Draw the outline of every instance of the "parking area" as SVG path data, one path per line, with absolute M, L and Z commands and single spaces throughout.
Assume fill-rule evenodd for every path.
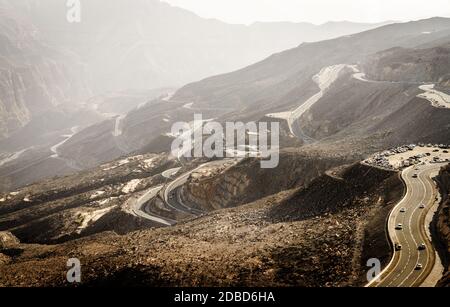
M 390 149 L 376 154 L 364 161 L 366 164 L 391 170 L 401 170 L 407 167 L 414 165 L 450 162 L 450 145 L 438 144 L 411 144 Z

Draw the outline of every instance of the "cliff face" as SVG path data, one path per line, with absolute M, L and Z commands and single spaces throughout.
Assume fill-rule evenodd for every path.
M 8 136 L 10 132 L 19 129 L 29 122 L 31 115 L 24 101 L 20 91 L 23 87 L 20 76 L 12 71 L 8 70 L 6 71 L 0 71 L 0 138 Z
M 84 67 L 74 55 L 62 50 L 50 48 L 43 42 L 37 29 L 13 10 L 3 1 L 0 5 L 0 131 L 0 139 L 10 136 L 14 132 L 29 123 L 32 118 L 60 105 L 78 101 L 86 96 L 89 92 L 85 83 L 86 78 L 79 78 L 86 73 Z
M 444 276 L 438 284 L 438 286 L 450 286 L 450 194 L 450 166 L 445 167 L 447 168 L 442 169 L 440 173 L 438 178 L 439 180 L 441 193 L 443 201 L 438 211 L 438 214 L 436 220 L 436 227 L 438 239 L 441 241 L 443 248 L 444 264 L 446 265 L 445 270 Z
M 234 207 L 283 191 L 308 184 L 311 180 L 324 173 L 328 169 L 352 161 L 351 157 L 334 156 L 317 156 L 309 152 L 305 151 L 298 153 L 281 152 L 280 165 L 274 169 L 261 169 L 259 160 L 255 159 L 247 159 L 232 167 L 224 171 L 218 172 L 218 175 L 214 175 L 214 171 L 209 175 L 198 178 L 191 178 L 182 190 L 182 198 L 188 203 L 202 210 L 209 211 L 225 208 Z

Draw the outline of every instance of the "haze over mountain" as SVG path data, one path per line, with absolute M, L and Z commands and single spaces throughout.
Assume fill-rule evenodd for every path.
M 113 123 L 115 118 L 173 90 L 174 86 L 179 86 L 216 74 L 231 71 L 256 62 L 276 52 L 299 45 L 302 41 L 315 41 L 362 31 L 375 27 L 380 24 L 361 24 L 346 22 L 330 23 L 319 26 L 306 23 L 256 23 L 250 26 L 228 24 L 215 20 L 203 19 L 190 12 L 156 0 L 137 0 L 132 2 L 123 0 L 92 0 L 82 2 L 82 22 L 71 24 L 66 19 L 67 9 L 65 1 L 51 0 L 0 0 L 0 12 L 2 16 L 0 31 L 2 42 L 1 62 L 0 139 L 0 154 L 5 166 L 17 160 L 35 165 L 36 161 L 45 161 L 41 168 L 63 174 L 74 170 L 74 163 L 68 168 L 65 163 L 44 159 L 60 149 L 57 145 L 74 132 L 106 120 Z M 113 144 L 107 157 L 113 157 L 146 144 L 147 139 L 140 140 L 139 133 L 130 146 Z M 105 158 L 93 156 L 89 165 Z
M 379 26 L 379 24 L 336 23 L 317 26 L 306 23 L 257 23 L 251 26 L 225 24 L 217 20 L 204 19 L 186 10 L 171 6 L 158 0 L 135 0 L 131 2 L 123 0 L 91 0 L 82 3 L 82 21 L 78 24 L 71 24 L 67 22 L 65 13 L 67 9 L 64 2 L 56 0 L 20 0 L 10 2 L 20 10 L 35 25 L 42 35 L 42 40 L 53 46 L 64 47 L 79 55 L 91 72 L 89 81 L 95 94 L 113 90 L 155 88 L 169 86 L 178 86 L 216 74 L 235 70 L 260 60 L 275 52 L 294 47 L 304 41 L 316 41 L 358 32 Z
M 385 25 L 358 33 L 345 33 L 366 25 L 331 23 L 320 26 L 289 23 L 257 23 L 250 26 L 232 25 L 206 19 L 157 1 L 110 1 L 92 0 L 84 4 L 81 24 L 67 24 L 62 3 L 54 0 L 0 0 L 5 19 L 0 20 L 1 59 L 0 98 L 1 125 L 0 152 L 0 286 L 66 286 L 67 257 L 78 257 L 83 265 L 82 285 L 213 286 L 353 286 L 373 285 L 367 274 L 368 259 L 378 259 L 386 271 L 379 283 L 400 285 L 448 284 L 450 251 L 448 209 L 450 182 L 450 18 L 436 18 Z M 260 156 L 225 157 L 184 157 L 169 151 L 177 133 L 171 130 L 175 122 L 191 122 L 199 112 L 205 121 L 280 123 L 280 146 L 272 148 L 280 158 L 275 168 L 262 168 Z M 295 43 L 300 38 L 323 41 Z M 262 133 L 245 131 L 243 137 Z M 431 268 L 446 268 L 430 275 Z M 438 262 L 437 252 L 442 255 L 442 267 Z M 194 81 L 176 88 L 179 82 Z M 252 152 L 261 150 L 261 143 Z
M 399 140 L 395 135 L 402 129 L 392 129 L 391 138 L 382 137 L 391 123 L 409 125 L 413 122 L 424 123 L 418 119 L 424 114 L 424 107 L 437 117 L 430 121 L 430 129 L 423 132 L 429 135 L 435 135 L 435 141 L 441 142 L 447 138 L 447 127 L 441 123 L 447 119 L 447 110 L 436 109 L 425 102 L 419 102 L 416 114 L 410 114 L 411 120 L 381 122 L 396 111 L 405 115 L 403 108 L 412 109 L 406 106 L 420 91 L 418 82 L 445 82 L 448 70 L 448 53 L 440 44 L 450 36 L 450 19 L 434 18 L 428 20 L 390 25 L 350 36 L 314 43 L 306 43 L 296 48 L 276 54 L 260 62 L 235 72 L 216 76 L 187 85 L 176 92 L 170 100 L 156 100 L 131 112 L 120 121 L 120 136 L 110 134 L 117 126 L 117 121 L 108 121 L 80 132 L 61 147 L 61 155 L 86 167 L 92 166 L 130 152 L 139 151 L 143 148 L 148 151 L 166 151 L 170 149 L 171 138 L 167 136 L 173 123 L 179 120 L 192 121 L 194 113 L 202 113 L 205 118 L 217 118 L 221 121 L 231 120 L 256 121 L 263 119 L 285 122 L 279 119 L 267 119 L 267 114 L 294 110 L 320 90 L 312 78 L 325 67 L 342 64 L 347 66 L 327 93 L 307 112 L 293 124 L 294 130 L 304 130 L 319 140 L 333 135 L 335 141 L 344 140 L 348 137 L 356 139 L 375 137 L 372 146 L 386 146 L 388 141 Z M 399 46 L 406 48 L 428 48 L 435 45 L 435 49 L 412 49 L 415 54 L 428 54 L 429 61 L 414 61 L 411 56 L 398 58 L 396 66 L 409 68 L 405 70 L 398 69 L 399 76 L 395 78 L 386 73 L 381 76 L 371 76 L 371 71 L 387 71 L 385 67 L 389 52 L 384 50 Z M 354 78 L 353 64 L 363 70 L 370 65 L 369 76 L 375 78 L 386 78 L 385 82 L 365 82 Z M 409 141 L 420 141 L 419 130 L 407 135 Z M 294 139 L 288 138 L 285 146 L 297 146 Z M 382 55 L 386 60 L 373 63 L 374 59 Z M 357 127 L 357 123 L 363 123 L 366 128 Z M 326 114 L 318 116 L 319 108 Z M 350 145 L 346 150 L 353 150 Z

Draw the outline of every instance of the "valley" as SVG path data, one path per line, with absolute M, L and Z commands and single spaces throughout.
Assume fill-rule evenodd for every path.
M 130 3 L 120 0 L 109 1 L 108 11 L 102 11 L 105 0 L 86 1 L 82 22 L 72 25 L 57 14 L 65 5 L 55 0 L 0 0 L 0 127 L 0 287 L 68 287 L 67 259 L 80 261 L 83 282 L 74 286 L 101 287 L 435 287 L 450 286 L 450 226 L 449 203 L 450 179 L 450 18 L 436 17 L 405 22 L 360 23 L 331 22 L 318 25 L 292 22 L 259 22 L 247 25 L 230 24 L 214 19 L 208 19 L 162 1 L 140 0 Z M 199 151 L 212 135 L 217 139 L 219 155 L 211 156 Z M 249 123 L 243 130 L 227 135 L 223 127 Z M 190 141 L 191 147 L 174 147 L 182 136 Z M 277 162 L 273 167 L 262 167 L 271 153 Z M 379 269 L 370 279 L 371 263 Z

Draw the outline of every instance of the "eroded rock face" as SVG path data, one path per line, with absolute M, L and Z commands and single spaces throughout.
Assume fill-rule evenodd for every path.
M 251 183 L 250 179 L 246 174 L 242 174 L 237 171 L 231 171 L 222 176 L 213 178 L 209 178 L 192 181 L 186 186 L 184 195 L 189 203 L 195 204 L 201 209 L 208 211 L 210 211 L 228 207 L 243 193 Z
M 239 206 L 288 189 L 303 186 L 332 167 L 354 161 L 354 157 L 332 156 L 319 156 L 312 152 L 296 152 L 282 151 L 280 158 L 280 163 L 278 167 L 273 169 L 261 169 L 259 159 L 246 159 L 226 169 L 200 170 L 199 174 L 193 174 L 188 182 L 181 190 L 181 196 L 184 201 L 195 208 L 208 212 L 219 209 Z
M 439 178 L 441 193 L 443 197 L 443 201 L 439 209 L 438 213 L 436 226 L 437 232 L 438 237 L 442 243 L 445 250 L 443 251 L 444 255 L 444 263 L 446 266 L 444 276 L 438 284 L 440 286 L 450 286 L 450 199 L 449 195 L 450 191 L 450 166 L 445 167 L 447 168 L 442 169 L 438 178 Z
M 0 139 L 7 137 L 30 122 L 33 116 L 45 113 L 49 109 L 68 102 L 73 102 L 88 95 L 89 91 L 84 83 L 87 78 L 81 78 L 87 71 L 76 56 L 65 51 L 49 47 L 43 43 L 39 32 L 31 23 L 21 16 L 3 1 L 0 5 L 1 16 L 0 25 Z
M 0 251 L 7 248 L 10 248 L 19 244 L 21 242 L 10 232 L 0 232 Z M 1 263 L 1 259 L 0 261 Z

